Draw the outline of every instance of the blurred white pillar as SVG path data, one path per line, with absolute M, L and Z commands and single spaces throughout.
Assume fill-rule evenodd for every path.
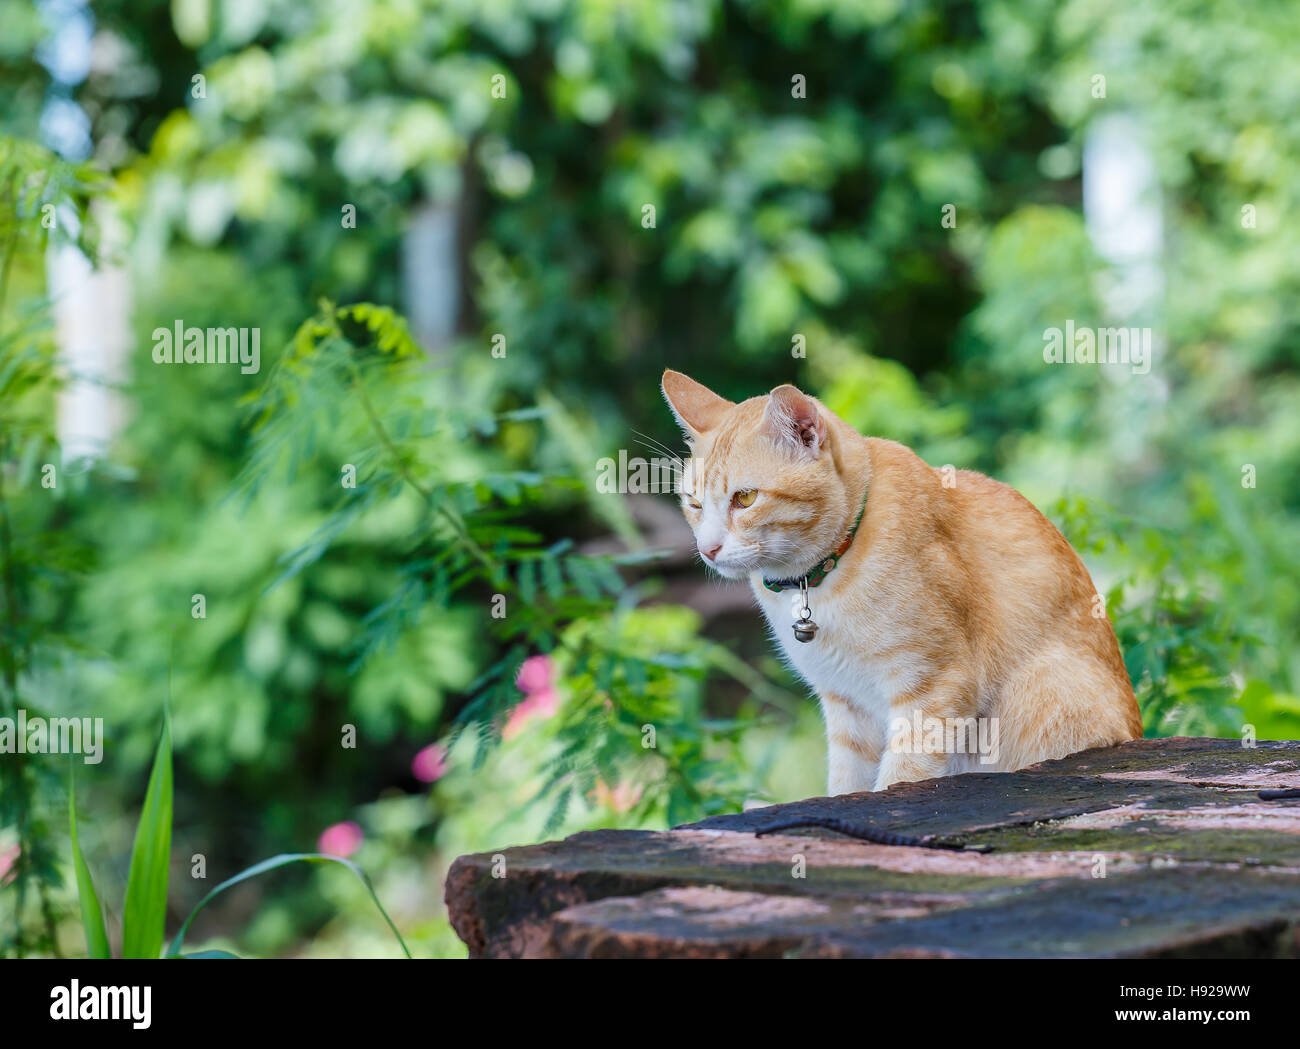
M 1153 159 L 1134 120 L 1121 114 L 1095 120 L 1088 130 L 1083 151 L 1083 203 L 1086 228 L 1097 251 L 1114 269 L 1102 290 L 1106 306 L 1119 318 L 1125 319 L 1157 314 L 1164 293 L 1162 196 Z
M 1096 252 L 1109 266 L 1098 276 L 1098 290 L 1106 315 L 1098 326 L 1151 329 L 1149 373 L 1136 375 L 1125 363 L 1099 367 L 1107 382 L 1102 385 L 1101 419 L 1110 438 L 1110 454 L 1120 461 L 1154 468 L 1148 457 L 1152 444 L 1149 438 L 1168 395 L 1169 382 L 1161 367 L 1165 357 L 1166 340 L 1159 324 L 1164 316 L 1165 293 L 1163 203 L 1155 162 L 1137 121 L 1124 114 L 1099 117 L 1088 128 L 1083 149 L 1083 206 L 1086 228 Z
M 460 300 L 458 237 L 458 211 L 455 206 L 426 204 L 413 213 L 403 241 L 402 270 L 404 309 L 417 342 L 432 352 L 446 345 L 455 334 Z
M 118 389 L 127 377 L 127 358 L 131 345 L 130 314 L 130 279 L 125 267 L 103 260 L 97 270 L 77 247 L 65 244 L 52 248 L 46 262 L 60 364 L 67 381 L 59 396 L 57 429 L 65 463 L 104 457 L 125 420 L 125 406 Z M 95 217 L 101 228 L 102 260 L 118 258 L 126 240 L 123 227 L 109 207 L 96 207 Z

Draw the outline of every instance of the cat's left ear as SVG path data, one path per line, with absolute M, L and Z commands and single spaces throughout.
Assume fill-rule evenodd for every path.
M 684 374 L 667 369 L 663 374 L 661 388 L 666 400 L 689 438 L 695 438 L 717 425 L 725 413 L 735 405 Z
M 826 441 L 827 431 L 826 422 L 815 401 L 792 385 L 786 384 L 772 390 L 765 409 L 764 424 L 769 434 L 780 443 L 792 445 L 801 450 L 812 458 L 817 458 Z

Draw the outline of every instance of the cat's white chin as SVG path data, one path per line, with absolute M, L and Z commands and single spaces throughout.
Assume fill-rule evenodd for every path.
M 756 570 L 754 566 L 743 564 L 718 561 L 710 566 L 720 575 L 729 580 L 745 580 Z

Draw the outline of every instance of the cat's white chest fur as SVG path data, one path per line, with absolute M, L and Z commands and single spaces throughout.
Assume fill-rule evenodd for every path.
M 808 602 L 817 630 L 811 642 L 799 642 L 792 629 L 801 601 L 798 590 L 774 593 L 763 587 L 759 577 L 752 578 L 753 590 L 788 663 L 819 695 L 828 741 L 828 791 L 832 794 L 881 789 L 895 781 L 897 769 L 883 766 L 897 758 L 885 755 L 898 713 L 898 703 L 922 686 L 930 672 L 919 652 L 924 650 L 900 628 L 899 618 L 880 588 L 871 585 L 873 572 L 863 571 L 834 578 L 834 572 L 819 587 L 809 589 Z
M 761 580 L 755 577 L 752 588 L 789 665 L 819 694 L 832 693 L 848 701 L 857 714 L 884 723 L 894 698 L 916 688 L 924 678 L 922 666 L 908 645 L 899 645 L 885 635 L 886 625 L 880 610 L 872 610 L 861 594 L 848 594 L 849 581 L 837 579 L 832 572 L 820 586 L 808 590 L 808 603 L 818 629 L 812 641 L 799 642 L 792 629 L 801 600 L 798 589 L 773 593 L 762 586 Z

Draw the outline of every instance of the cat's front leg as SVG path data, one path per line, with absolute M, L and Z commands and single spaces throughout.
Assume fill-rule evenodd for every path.
M 874 790 L 878 775 L 879 762 L 864 760 L 854 749 L 831 741 L 828 745 L 828 784 L 827 791 L 830 796 Z
M 870 723 L 855 712 L 849 700 L 835 693 L 822 692 L 820 698 L 827 730 L 828 762 L 828 794 L 832 796 L 849 793 L 874 790 L 877 779 L 882 738 Z
M 954 726 L 966 713 L 963 697 L 969 693 L 958 680 L 950 680 L 900 698 L 891 704 L 890 717 L 885 729 L 885 741 L 873 790 L 881 791 L 896 783 L 921 781 L 946 775 L 949 770 Z

